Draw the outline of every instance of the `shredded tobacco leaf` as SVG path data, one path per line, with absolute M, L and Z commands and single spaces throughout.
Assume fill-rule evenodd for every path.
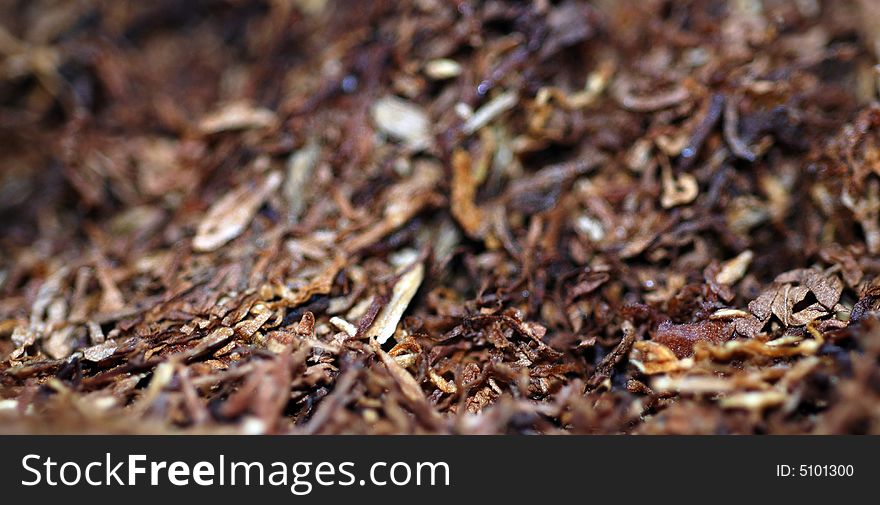
M 0 4 L 0 432 L 394 434 L 399 433 L 880 434 L 880 73 L 880 1 L 795 0 L 393 1 L 377 0 L 79 2 L 33 1 Z

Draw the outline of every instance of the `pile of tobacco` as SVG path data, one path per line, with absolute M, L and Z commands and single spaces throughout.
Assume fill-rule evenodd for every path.
M 488 1 L 179 0 L 124 2 L 112 0 L 9 0 L 0 7 L 0 430 L 5 432 L 390 433 L 679 433 L 880 433 L 880 18 L 880 3 L 873 0 L 576 0 Z

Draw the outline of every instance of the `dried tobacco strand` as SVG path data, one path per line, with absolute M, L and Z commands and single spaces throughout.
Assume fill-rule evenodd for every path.
M 87 11 L 49 0 L 0 3 L 0 297 L 0 431 L 255 433 L 880 433 L 876 379 L 880 371 L 880 109 L 876 84 L 879 2 L 775 0 L 665 2 L 564 0 L 551 2 L 421 1 L 405 5 L 385 0 L 178 2 L 172 14 L 163 2 L 94 2 Z
M 693 163 L 699 153 L 701 147 L 721 117 L 725 106 L 725 98 L 723 94 L 717 93 L 710 98 L 707 112 L 703 118 L 698 124 L 694 130 L 687 144 L 681 151 L 681 161 L 679 165 L 681 169 L 689 168 Z

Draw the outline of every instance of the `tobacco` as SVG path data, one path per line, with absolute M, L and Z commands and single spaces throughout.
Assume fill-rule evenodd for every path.
M 0 432 L 397 434 L 606 433 L 880 433 L 880 261 L 880 107 L 878 99 L 876 2 L 770 0 L 461 2 L 419 1 L 56 2 L 39 0 L 0 5 Z

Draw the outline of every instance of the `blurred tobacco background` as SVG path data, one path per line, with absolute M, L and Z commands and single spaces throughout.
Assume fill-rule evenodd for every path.
M 871 1 L 767 0 L 358 1 L 292 0 L 89 1 L 3 0 L 0 4 L 0 420 L 3 432 L 387 433 L 710 433 L 880 433 L 880 257 L 880 109 L 877 103 L 880 3 Z

